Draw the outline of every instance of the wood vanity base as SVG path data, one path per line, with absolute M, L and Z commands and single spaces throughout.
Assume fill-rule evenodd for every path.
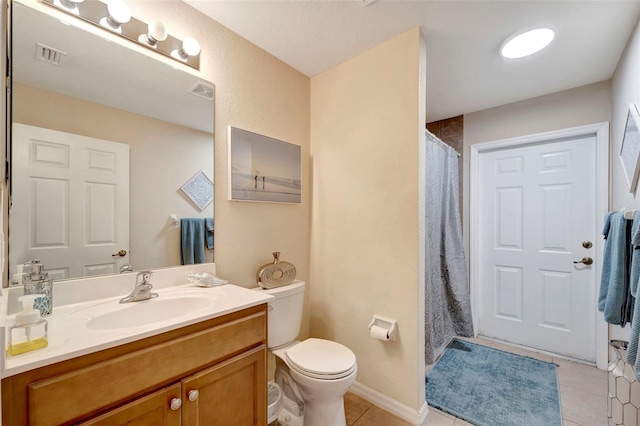
M 2 424 L 7 426 L 83 424 L 87 425 L 146 424 L 169 425 L 265 425 L 267 406 L 266 373 L 267 339 L 266 304 L 264 304 L 148 338 L 22 373 L 2 380 Z M 172 402 L 177 405 L 176 399 L 181 399 L 181 406 L 174 410 L 170 406 Z

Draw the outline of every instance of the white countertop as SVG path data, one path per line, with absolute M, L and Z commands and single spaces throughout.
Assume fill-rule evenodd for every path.
M 54 306 L 53 314 L 44 318 L 48 321 L 49 331 L 48 347 L 14 356 L 4 355 L 3 378 L 18 374 L 26 371 L 131 342 L 221 316 L 247 308 L 269 302 L 273 297 L 263 293 L 231 284 L 209 288 L 198 287 L 192 284 L 153 289 L 160 297 L 145 301 L 119 304 L 122 295 L 60 306 Z M 169 299 L 184 298 L 197 302 L 188 311 L 179 313 L 175 316 L 166 315 L 162 318 L 143 317 L 144 324 L 129 323 L 107 329 L 95 329 L 92 320 L 122 309 L 145 308 L 143 304 L 164 303 Z M 8 315 L 5 321 L 7 332 L 10 326 L 14 324 L 14 315 Z

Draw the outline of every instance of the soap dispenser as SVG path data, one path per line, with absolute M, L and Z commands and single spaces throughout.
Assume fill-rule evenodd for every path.
M 11 285 L 14 286 L 18 286 L 23 284 L 24 272 L 24 264 L 17 264 L 16 267 L 16 274 L 12 275 Z
M 47 316 L 52 313 L 53 301 L 53 281 L 44 270 L 44 265 L 37 259 L 33 259 L 32 261 L 25 265 L 28 270 L 23 274 L 24 294 L 27 295 L 39 294 L 40 296 L 36 306 L 39 310 L 42 316 Z
M 13 356 L 30 351 L 47 347 L 48 345 L 48 324 L 46 320 L 41 318 L 41 314 L 39 310 L 33 308 L 35 299 L 43 297 L 41 293 L 40 294 L 26 295 L 17 298 L 22 304 L 22 311 L 16 314 L 15 319 L 15 324 L 9 327 L 7 354 Z

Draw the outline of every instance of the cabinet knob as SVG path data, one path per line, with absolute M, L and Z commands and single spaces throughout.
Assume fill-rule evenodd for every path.
M 198 390 L 190 390 L 188 393 L 188 397 L 189 401 L 195 401 L 199 397 L 199 393 Z
M 179 398 L 173 398 L 170 402 L 170 409 L 174 411 L 180 409 L 180 408 L 182 404 L 182 400 Z

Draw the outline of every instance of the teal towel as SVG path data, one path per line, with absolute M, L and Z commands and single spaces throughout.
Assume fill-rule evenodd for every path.
M 631 248 L 630 246 L 631 254 L 630 285 L 631 294 L 636 298 L 637 296 L 638 283 L 640 279 L 640 212 L 636 212 L 634 216 L 631 232 Z
M 638 287 L 638 282 L 640 279 L 640 213 L 636 212 L 634 218 L 631 233 L 631 239 L 632 259 L 630 275 L 630 290 L 633 296 L 637 299 Z M 634 367 L 635 375 L 640 381 L 640 357 L 638 357 L 638 347 L 640 339 L 640 303 L 636 303 L 634 309 L 631 324 L 631 330 L 627 354 L 627 362 Z
M 206 242 L 208 250 L 209 249 L 213 249 L 214 247 L 214 219 L 212 218 L 205 218 L 206 241 Z
M 627 362 L 634 367 L 634 371 L 637 379 L 640 380 L 640 357 L 638 351 L 640 336 L 640 303 L 635 303 L 634 311 L 631 323 L 631 329 L 627 351 Z
M 603 264 L 598 303 L 598 310 L 604 313 L 605 322 L 623 326 L 630 322 L 633 314 L 634 301 L 630 291 L 631 245 L 631 233 L 632 223 L 624 218 L 623 212 L 611 212 L 606 215 L 603 233 L 606 240 L 604 249 Z
M 205 261 L 205 220 L 202 218 L 183 218 L 181 221 L 181 265 L 204 263 Z

